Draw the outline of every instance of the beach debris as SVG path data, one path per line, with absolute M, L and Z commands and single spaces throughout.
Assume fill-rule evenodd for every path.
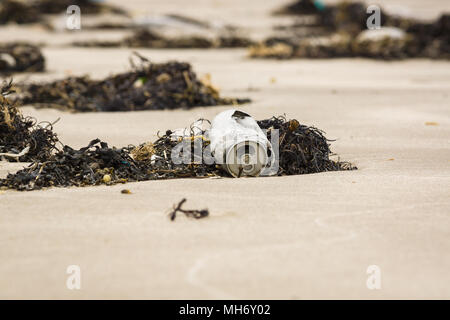
M 102 180 L 105 184 L 109 184 L 110 183 L 112 179 L 111 180 L 111 175 L 109 174 L 105 174 L 104 176 L 103 174 Z
M 31 44 L 16 42 L 18 43 L 6 43 L 0 44 L 0 73 L 5 74 L 10 74 L 16 72 L 41 72 L 45 70 L 45 59 L 39 47 Z
M 49 14 L 56 14 L 65 13 L 68 7 L 72 5 L 76 5 L 79 6 L 84 14 L 93 14 L 108 13 L 122 15 L 128 15 L 126 11 L 120 8 L 102 3 L 92 0 L 60 0 L 56 1 L 52 0 L 0 0 L 0 24 L 6 24 L 11 22 L 19 24 L 38 23 L 46 21 L 44 15 Z
M 47 187 L 61 187 L 99 185 L 103 184 L 110 185 L 129 182 L 181 178 L 196 178 L 219 177 L 228 176 L 226 172 L 213 162 L 206 161 L 196 158 L 195 148 L 199 142 L 204 156 L 210 154 L 210 142 L 207 137 L 207 131 L 198 127 L 206 120 L 200 120 L 192 124 L 188 131 L 189 135 L 179 134 L 174 131 L 169 130 L 152 144 L 152 151 L 140 152 L 143 148 L 147 148 L 148 142 L 136 147 L 132 146 L 121 148 L 109 147 L 108 144 L 97 139 L 90 142 L 87 146 L 77 150 L 67 146 L 43 159 L 35 160 L 27 167 L 0 180 L 0 187 L 8 188 L 23 191 L 37 190 Z M 279 164 L 277 175 L 292 175 L 357 169 L 348 162 L 337 161 L 330 159 L 332 155 L 329 146 L 330 140 L 326 139 L 322 132 L 318 129 L 300 124 L 297 120 L 288 120 L 283 116 L 257 121 L 260 128 L 266 130 L 267 136 L 270 142 L 272 130 L 279 129 Z M 179 152 L 179 157 L 190 160 L 179 163 L 172 160 L 172 152 Z M 182 142 L 186 143 L 181 151 L 177 150 Z
M 405 46 L 411 45 L 413 41 L 413 38 L 402 30 L 394 27 L 385 27 L 379 30 L 366 30 L 361 32 L 351 43 L 352 48 L 350 49 L 353 53 L 353 55 L 357 56 L 375 58 L 388 60 L 393 59 L 400 59 L 408 57 L 408 52 L 405 51 Z
M 111 5 L 103 3 L 97 0 L 60 0 L 56 1 L 52 0 L 33 0 L 29 2 L 31 7 L 36 9 L 39 13 L 44 14 L 57 14 L 66 12 L 67 8 L 72 5 L 76 5 L 80 7 L 84 15 L 85 14 L 95 14 L 108 13 L 122 15 L 129 15 L 124 9 Z
M 121 192 L 121 194 L 132 194 L 132 192 L 128 189 L 122 189 Z
M 234 33 L 229 33 L 221 35 L 215 38 L 195 35 L 189 36 L 167 37 L 149 29 L 145 28 L 139 28 L 130 35 L 121 40 L 115 41 L 100 40 L 80 41 L 73 42 L 72 45 L 80 47 L 116 47 L 139 48 L 155 48 L 160 49 L 164 48 L 171 49 L 201 48 L 205 49 L 212 48 L 245 48 L 255 43 L 248 38 L 239 36 Z
M 16 0 L 2 0 L 0 3 L 0 24 L 6 24 L 12 22 L 19 24 L 35 23 L 40 21 L 39 12 L 33 7 L 24 1 Z
M 230 98 L 222 98 L 216 88 L 206 81 L 199 80 L 189 63 L 173 61 L 166 63 L 152 63 L 144 57 L 135 52 L 134 56 L 138 59 L 137 63 L 132 61 L 132 67 L 131 71 L 111 76 L 101 80 L 92 80 L 88 76 L 76 77 L 70 77 L 48 83 L 21 84 L 16 86 L 18 94 L 15 98 L 20 104 L 31 104 L 35 107 L 41 107 L 54 108 L 76 112 L 120 111 L 179 109 L 187 109 L 198 106 L 237 105 L 250 102 L 250 99 Z
M 260 128 L 257 123 L 249 114 L 233 109 L 221 112 L 213 119 L 209 136 L 211 143 L 211 152 L 215 159 L 215 163 L 221 165 L 221 167 L 233 177 L 267 175 L 278 173 L 269 171 L 271 162 L 270 155 L 273 155 L 272 146 L 264 132 Z
M 143 161 L 149 159 L 155 154 L 155 150 L 154 145 L 152 142 L 148 142 L 142 144 L 137 147 L 132 149 L 130 153 L 130 154 L 134 160 L 139 161 Z
M 305 15 L 310 14 L 316 14 L 320 10 L 324 8 L 324 4 L 319 0 L 299 0 L 289 4 L 282 7 L 272 12 L 276 15 L 296 15 L 301 14 Z
M 138 168 L 125 149 L 108 148 L 108 144 L 97 139 L 90 142 L 86 147 L 76 150 L 66 145 L 60 150 L 44 161 L 35 161 L 29 166 L 8 177 L 0 183 L 1 185 L 20 190 L 34 190 L 52 186 L 59 187 L 79 186 L 123 183 L 129 181 L 149 180 L 147 174 Z
M 146 170 L 153 175 L 153 179 L 193 178 L 203 178 L 219 176 L 222 174 L 220 169 L 216 166 L 213 160 L 207 156 L 211 154 L 207 129 L 202 128 L 204 122 L 209 123 L 207 120 L 199 119 L 193 123 L 186 129 L 168 130 L 153 143 L 144 143 L 139 146 L 130 149 L 130 153 L 135 161 Z M 175 155 L 182 161 L 173 161 Z M 196 152 L 197 147 L 200 152 Z
M 332 36 L 328 37 L 306 38 L 298 40 L 292 39 L 279 39 L 275 38 L 266 40 L 268 41 L 249 48 L 249 56 L 255 58 L 271 58 L 280 59 L 303 58 L 326 58 L 347 57 L 352 56 L 351 50 L 352 46 L 352 40 L 350 36 L 346 34 L 333 34 Z
M 0 91 L 0 159 L 3 158 L 9 161 L 20 161 L 24 162 L 35 161 L 46 161 L 50 156 L 53 150 L 57 150 L 58 137 L 53 131 L 53 123 L 45 122 L 37 123 L 36 120 L 30 117 L 24 117 L 17 108 L 7 97 L 13 92 L 12 82 L 2 84 Z
M 266 130 L 269 141 L 271 140 L 271 133 L 273 129 L 279 129 L 279 167 L 277 175 L 291 175 L 306 174 L 332 171 L 355 170 L 357 168 L 349 162 L 337 161 L 330 159 L 333 154 L 330 149 L 330 142 L 333 141 L 326 138 L 323 131 L 314 127 L 300 124 L 297 119 L 287 120 L 284 115 L 264 120 L 257 121 L 260 128 Z
M 336 32 L 343 32 L 350 33 L 354 35 L 367 28 L 366 23 L 368 15 L 366 11 L 367 6 L 364 2 L 350 1 L 342 1 L 332 4 L 326 4 L 322 1 L 314 0 L 299 0 L 276 11 L 273 14 L 283 14 L 299 16 L 313 16 L 314 18 L 313 23 L 309 22 L 312 20 L 307 20 L 308 24 L 307 25 L 314 25 L 320 28 L 325 28 L 329 33 Z M 297 24 L 296 27 L 304 27 L 305 25 Z M 384 12 L 382 12 L 382 18 L 384 18 Z
M 101 185 L 110 185 L 129 182 L 180 178 L 197 178 L 220 177 L 229 175 L 236 176 L 234 170 L 222 171 L 222 164 L 215 162 L 211 152 L 210 130 L 214 139 L 218 127 L 213 125 L 213 130 L 206 127 L 212 123 L 205 119 L 200 119 L 191 124 L 189 128 L 172 130 L 168 130 L 154 142 L 146 142 L 138 146 L 129 145 L 123 148 L 109 147 L 107 143 L 97 139 L 92 140 L 88 145 L 77 150 L 60 142 L 52 127 L 54 123 L 44 122 L 37 124 L 34 119 L 23 117 L 18 111 L 17 106 L 11 103 L 7 97 L 12 91 L 12 83 L 7 83 L 1 88 L 0 103 L 0 155 L 9 160 L 32 162 L 28 167 L 10 174 L 4 179 L 0 179 L 0 188 L 13 189 L 24 191 L 36 190 L 49 187 L 59 187 Z M 357 169 L 350 163 L 332 160 L 328 140 L 319 129 L 302 125 L 296 119 L 288 120 L 281 116 L 255 122 L 245 112 L 233 110 L 231 117 L 245 128 L 251 128 L 258 137 L 257 142 L 266 145 L 273 137 L 279 146 L 279 156 L 277 170 L 270 174 L 291 175 Z M 266 138 L 262 137 L 260 130 L 266 130 Z M 213 151 L 217 152 L 218 147 L 217 138 Z M 244 153 L 250 153 L 244 144 Z M 265 149 L 269 158 L 273 156 Z M 57 148 L 56 144 L 61 144 L 62 148 Z M 237 177 L 241 176 L 242 172 L 238 172 Z
M 283 31 L 283 36 L 271 36 L 262 42 L 250 47 L 249 53 L 250 57 L 259 58 L 275 58 L 280 59 L 303 58 L 365 57 L 385 60 L 424 57 L 434 59 L 450 59 L 450 14 L 444 14 L 434 22 L 426 22 L 389 13 L 381 9 L 381 29 L 367 30 L 366 22 L 369 15 L 366 11 L 367 5 L 361 2 L 342 1 L 335 4 L 324 5 L 321 1 L 300 0 L 279 10 L 276 14 L 291 14 L 297 17 L 294 24 L 289 27 L 277 28 Z
M 181 208 L 183 204 L 187 201 L 184 197 L 173 209 L 169 214 L 170 220 L 173 221 L 177 218 L 176 217 L 177 212 L 180 212 L 184 214 L 188 217 L 199 219 L 209 216 L 209 211 L 208 209 L 198 210 L 186 210 Z

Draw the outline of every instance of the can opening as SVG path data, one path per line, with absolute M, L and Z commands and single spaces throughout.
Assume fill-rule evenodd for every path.
M 259 142 L 246 140 L 232 146 L 226 156 L 225 168 L 233 177 L 250 176 L 258 176 L 267 163 L 267 151 Z

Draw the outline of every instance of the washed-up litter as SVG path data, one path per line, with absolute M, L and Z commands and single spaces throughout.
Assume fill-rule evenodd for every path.
M 5 74 L 9 74 L 17 72 L 40 72 L 45 70 L 45 59 L 39 47 L 31 44 L 23 43 L 6 43 L 0 44 L 0 73 Z
M 234 177 L 249 176 L 269 175 L 278 173 L 269 170 L 271 164 L 275 162 L 275 157 L 270 156 L 274 154 L 272 145 L 268 140 L 266 135 L 255 120 L 249 114 L 236 110 L 232 109 L 220 113 L 213 119 L 209 133 L 209 138 L 211 142 L 211 154 L 214 158 L 216 164 L 220 164 L 225 171 Z
M 171 221 L 174 221 L 176 218 L 176 214 L 179 212 L 184 214 L 185 216 L 190 217 L 197 219 L 205 218 L 205 217 L 209 216 L 209 211 L 208 209 L 196 210 L 188 210 L 182 209 L 182 205 L 186 202 L 186 198 L 183 198 L 173 209 L 169 214 Z
M 47 122 L 37 123 L 36 120 L 30 117 L 24 117 L 13 103 L 7 98 L 13 91 L 11 82 L 2 86 L 0 94 L 0 159 L 4 159 L 8 161 L 23 161 L 21 162 L 35 161 L 39 162 L 48 159 L 56 148 L 58 141 L 57 135 L 53 132 L 52 123 Z
M 127 13 L 123 9 L 105 4 L 98 1 L 86 0 L 4 0 L 0 0 L 0 24 L 15 23 L 22 24 L 42 22 L 45 22 L 44 14 L 58 14 L 66 12 L 67 8 L 72 5 L 78 5 L 82 10 L 83 14 L 88 14 L 111 13 L 124 15 Z
M 235 105 L 247 103 L 250 99 L 230 98 L 220 97 L 219 92 L 210 82 L 209 78 L 199 79 L 189 63 L 175 61 L 166 63 L 152 63 L 147 59 L 135 53 L 138 63 L 133 62 L 131 71 L 111 76 L 101 80 L 92 80 L 88 76 L 78 77 L 70 77 L 48 83 L 38 83 L 17 85 L 18 95 L 14 98 L 21 104 L 31 104 L 36 107 L 54 108 L 76 112 L 119 111 L 178 109 L 187 109 L 198 106 Z
M 369 15 L 366 11 L 367 5 L 361 2 L 341 2 L 331 5 L 324 5 L 322 1 L 300 0 L 293 4 L 278 10 L 278 14 L 292 14 L 298 18 L 292 26 L 283 28 L 283 35 L 270 37 L 261 43 L 250 47 L 249 56 L 257 58 L 276 58 L 280 59 L 301 58 L 367 57 L 377 59 L 399 59 L 419 57 L 425 57 L 435 59 L 450 59 L 450 14 L 444 14 L 434 22 L 425 22 L 418 20 L 389 14 L 381 9 L 381 29 L 368 30 L 366 25 Z M 310 17 L 314 18 L 312 23 Z
M 167 37 L 148 29 L 137 29 L 133 34 L 118 41 L 104 41 L 100 40 L 80 41 L 73 42 L 72 45 L 80 47 L 117 47 L 140 48 L 155 48 L 160 49 L 164 48 L 171 49 L 200 48 L 245 48 L 255 43 L 248 38 L 239 36 L 233 33 L 229 33 L 221 35 L 215 38 L 202 36 L 189 36 Z
M 211 149 L 208 129 L 203 128 L 203 124 L 209 124 L 207 120 L 200 119 L 184 130 L 168 130 L 153 143 L 149 142 L 136 146 L 129 146 L 121 148 L 110 147 L 107 143 L 96 139 L 90 142 L 87 146 L 77 150 L 67 145 L 53 153 L 44 157 L 38 157 L 27 167 L 0 180 L 0 187 L 21 190 L 35 190 L 47 187 L 67 187 L 71 186 L 108 185 L 137 181 L 183 178 L 201 178 L 230 176 L 229 171 L 223 170 L 223 166 L 212 161 L 203 161 L 203 156 L 211 153 Z M 297 120 L 288 120 L 284 117 L 275 117 L 257 122 L 259 128 L 267 130 L 267 137 L 269 141 L 275 129 L 279 130 L 279 165 L 275 175 L 291 175 L 357 169 L 349 163 L 332 160 L 328 141 L 320 130 L 300 124 Z M 186 159 L 189 161 L 176 161 L 172 154 L 176 152 L 178 159 Z M 200 154 L 195 151 L 199 145 L 201 149 Z

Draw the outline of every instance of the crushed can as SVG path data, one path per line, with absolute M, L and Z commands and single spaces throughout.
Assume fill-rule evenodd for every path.
M 272 146 L 264 133 L 253 118 L 249 115 L 241 111 L 232 109 L 220 113 L 213 119 L 209 133 L 211 155 L 213 155 L 217 165 L 218 164 L 233 177 L 254 176 L 264 175 L 265 169 L 271 166 L 271 162 Z

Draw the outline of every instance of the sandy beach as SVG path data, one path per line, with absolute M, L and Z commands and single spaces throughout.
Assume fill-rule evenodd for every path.
M 355 164 L 359 170 L 281 177 L 184 179 L 131 183 L 124 185 L 72 188 L 54 188 L 30 192 L 0 191 L 0 298 L 5 299 L 383 299 L 450 299 L 450 62 L 421 59 L 388 62 L 357 58 L 320 60 L 297 59 L 284 61 L 248 59 L 246 49 L 171 50 L 137 49 L 139 53 L 155 62 L 177 60 L 190 62 L 199 75 L 209 74 L 223 96 L 250 97 L 253 102 L 239 108 L 259 120 L 282 114 L 323 130 L 332 141 L 331 148 L 341 159 Z M 38 119 L 52 121 L 61 118 L 54 128 L 63 143 L 79 148 L 98 137 L 116 147 L 156 140 L 157 132 L 187 126 L 199 118 L 211 118 L 230 107 L 198 107 L 190 110 L 105 113 L 73 113 L 23 106 L 22 112 Z M 127 70 L 131 48 L 73 48 L 63 45 L 79 35 L 47 33 L 32 29 L 29 34 L 40 34 L 35 40 L 50 43 L 42 49 L 47 61 L 47 73 L 16 75 L 17 80 L 35 80 L 58 79 L 68 75 L 88 75 L 97 78 Z M 269 12 L 288 0 L 263 5 L 261 1 L 197 1 L 191 6 L 182 6 L 183 1 L 161 2 L 154 6 L 154 13 L 182 13 L 198 18 L 218 19 L 246 27 L 250 34 L 262 34 L 283 18 L 271 17 Z M 404 1 L 378 1 L 410 8 L 412 14 L 425 18 L 433 18 L 450 9 L 448 1 Z M 209 208 L 210 217 L 195 221 L 180 215 L 173 223 L 166 217 L 172 206 L 183 198 L 187 198 L 186 208 Z M 70 264 L 81 267 L 82 290 L 68 290 L 66 269 Z M 378 265 L 381 271 L 382 288 L 370 291 L 366 285 L 369 265 Z M 132 14 L 147 14 L 147 0 L 128 0 Z M 27 164 L 0 162 L 0 178 Z M 19 26 L 0 30 L 0 35 L 8 35 L 12 41 L 25 35 Z M 120 194 L 125 187 L 133 194 Z

